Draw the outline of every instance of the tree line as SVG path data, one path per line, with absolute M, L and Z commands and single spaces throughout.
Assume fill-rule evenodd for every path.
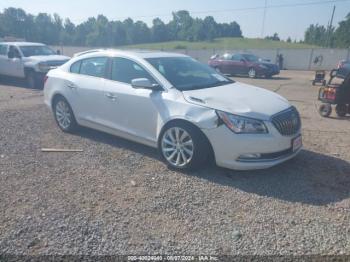
M 242 32 L 239 24 L 235 22 L 227 23 L 217 23 L 212 16 L 208 16 L 203 19 L 192 17 L 188 11 L 183 10 L 172 13 L 172 20 L 165 24 L 159 17 L 154 19 L 151 27 L 141 21 L 135 21 L 130 18 L 123 21 L 111 21 L 106 17 L 102 15 L 95 17 L 88 18 L 86 21 L 76 25 L 68 18 L 64 20 L 57 14 L 52 15 L 45 13 L 40 13 L 36 16 L 26 13 L 23 9 L 17 8 L 6 8 L 0 14 L 0 37 L 9 36 L 26 39 L 27 41 L 40 42 L 51 45 L 99 46 L 104 47 L 156 42 L 160 42 L 177 40 L 194 41 L 211 41 L 216 38 L 221 37 L 242 37 Z
M 327 27 L 317 24 L 311 24 L 307 29 L 305 33 L 304 42 L 310 44 L 317 45 L 325 47 L 350 48 L 350 12 L 344 20 L 339 23 L 338 27 L 329 26 Z

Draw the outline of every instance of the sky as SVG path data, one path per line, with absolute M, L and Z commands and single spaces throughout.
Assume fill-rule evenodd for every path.
M 150 0 L 61 0 L 57 1 L 45 0 L 0 0 L 0 10 L 9 7 L 16 7 L 24 9 L 27 12 L 35 15 L 40 12 L 44 12 L 52 14 L 57 13 L 64 18 L 68 18 L 76 24 L 84 21 L 89 17 L 96 16 L 102 14 L 111 20 L 123 20 L 129 17 L 135 20 L 140 20 L 145 22 L 150 26 L 154 17 L 160 17 L 164 22 L 168 22 L 171 18 L 171 12 L 181 10 L 188 10 L 193 17 L 198 17 L 203 18 L 209 15 L 213 16 L 217 22 L 228 22 L 235 21 L 239 23 L 245 37 L 253 38 L 270 35 L 277 32 L 282 39 L 290 38 L 298 40 L 303 38 L 305 30 L 309 25 L 318 23 L 325 26 L 329 23 L 333 7 L 336 4 L 336 8 L 333 25 L 338 25 L 339 21 L 343 20 L 350 11 L 350 0 L 266 0 L 267 4 L 265 26 L 263 27 L 264 8 L 265 0 Z M 285 7 L 276 7 L 276 5 L 292 5 L 295 4 L 304 4 L 305 6 Z M 305 5 L 305 4 L 318 2 L 323 4 Z M 330 1 L 339 1 L 333 3 Z

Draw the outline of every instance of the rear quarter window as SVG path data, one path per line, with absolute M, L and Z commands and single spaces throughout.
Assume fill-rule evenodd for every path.
M 80 73 L 81 61 L 78 61 L 71 65 L 70 70 L 71 73 L 79 74 Z

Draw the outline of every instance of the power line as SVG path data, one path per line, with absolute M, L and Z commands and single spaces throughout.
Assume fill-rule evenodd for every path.
M 263 15 L 262 27 L 261 38 L 265 37 L 264 36 L 265 26 L 266 15 L 267 7 L 267 0 L 265 0 L 265 3 Z
M 309 6 L 316 5 L 329 4 L 334 3 L 345 2 L 349 2 L 350 0 L 326 0 L 324 1 L 318 1 L 305 3 L 305 2 L 302 3 L 288 4 L 268 5 L 252 7 L 240 8 L 233 9 L 217 10 L 195 11 L 188 11 L 192 14 L 204 14 L 223 13 L 239 12 L 246 11 L 251 11 L 265 9 L 267 9 L 291 7 Z M 135 16 L 131 17 L 134 19 L 147 18 L 166 17 L 170 17 L 173 15 L 168 13 L 169 14 L 155 14 L 151 15 Z M 125 16 L 121 17 L 116 17 L 110 18 L 116 20 L 129 18 L 131 16 Z M 80 20 L 79 18 L 80 22 L 85 21 L 85 19 Z
M 331 19 L 329 23 L 328 32 L 327 34 L 326 47 L 331 44 L 331 33 L 333 22 L 335 12 L 336 6 L 334 5 L 332 14 Z
M 316 5 L 328 4 L 332 3 L 345 2 L 349 2 L 350 0 L 328 0 L 324 1 L 318 1 L 306 3 L 305 2 L 301 3 L 290 4 L 268 5 L 252 7 L 240 8 L 233 9 L 217 10 L 195 11 L 188 11 L 192 14 L 205 14 L 222 13 L 233 12 L 248 11 L 264 9 L 280 8 L 291 7 L 309 6 Z M 163 17 L 170 17 L 173 15 L 169 14 L 155 14 L 153 15 L 136 16 L 132 18 L 135 19 L 144 18 Z M 123 17 L 116 17 L 113 19 L 118 19 L 129 18 L 125 16 Z

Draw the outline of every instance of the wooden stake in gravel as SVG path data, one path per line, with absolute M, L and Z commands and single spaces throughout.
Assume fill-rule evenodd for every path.
M 41 151 L 44 152 L 83 152 L 83 150 L 79 149 L 63 149 L 47 148 L 42 148 Z

